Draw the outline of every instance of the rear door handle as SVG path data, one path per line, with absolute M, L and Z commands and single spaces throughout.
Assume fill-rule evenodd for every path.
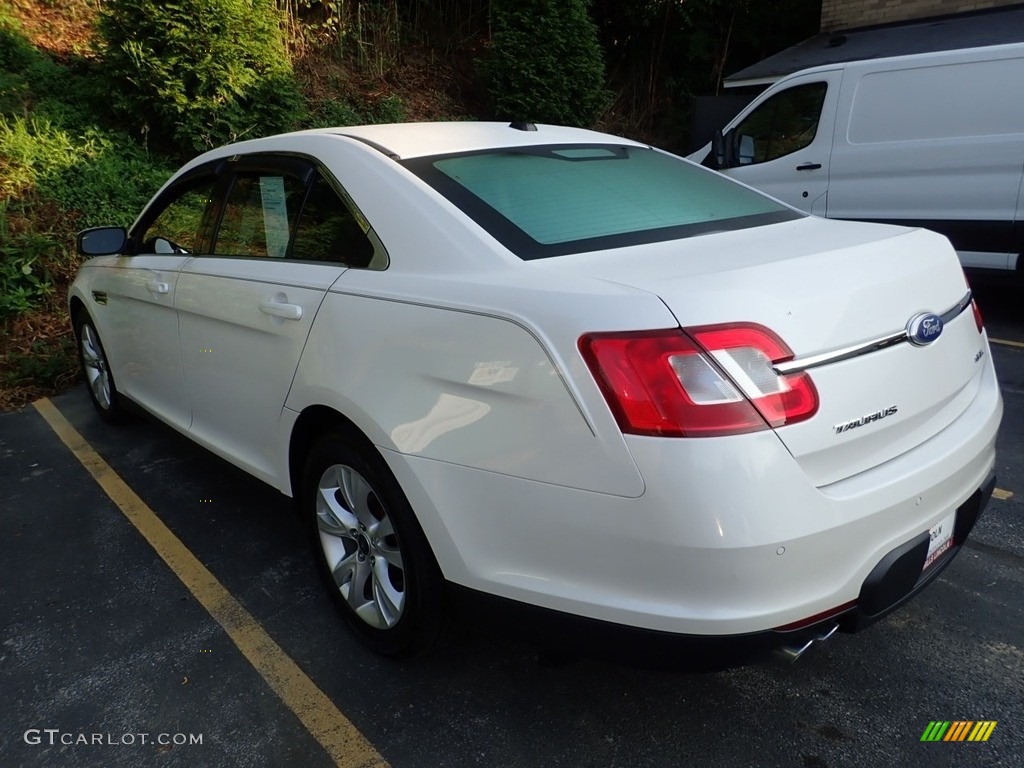
M 822 163 L 805 163 L 796 167 L 796 171 L 816 170 L 822 168 Z
M 156 280 L 152 280 L 147 283 L 147 288 L 152 292 L 160 294 L 166 294 L 170 292 L 170 287 L 168 283 Z
M 259 303 L 259 310 L 264 313 L 272 316 L 290 320 L 301 320 L 303 311 L 301 306 L 292 304 L 272 301 L 268 301 Z

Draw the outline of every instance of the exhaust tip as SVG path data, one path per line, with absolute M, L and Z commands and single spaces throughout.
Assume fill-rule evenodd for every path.
M 801 642 L 784 645 L 776 649 L 775 654 L 776 658 L 786 663 L 793 663 L 798 659 L 815 643 L 822 642 L 830 638 L 839 628 L 839 624 L 835 623 L 829 628 L 812 637 Z

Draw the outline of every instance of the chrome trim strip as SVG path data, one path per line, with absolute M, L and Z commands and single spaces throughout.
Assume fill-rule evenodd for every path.
M 842 361 L 881 350 L 885 348 L 909 341 L 907 328 L 899 331 L 861 343 L 826 352 L 775 364 L 772 368 L 776 374 L 783 375 L 800 372 L 824 365 Z M 940 315 L 944 325 L 954 319 L 970 306 L 972 299 L 972 294 L 969 290 L 963 298 Z

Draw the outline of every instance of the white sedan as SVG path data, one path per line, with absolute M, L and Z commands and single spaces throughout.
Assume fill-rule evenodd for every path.
M 868 625 L 926 586 L 957 554 L 994 488 L 994 443 L 1003 408 L 981 317 L 948 241 L 928 231 L 815 219 L 692 163 L 637 142 L 588 131 L 532 124 L 452 123 L 323 129 L 243 142 L 209 152 L 188 163 L 159 191 L 131 228 L 97 227 L 78 236 L 85 261 L 68 297 L 89 390 L 101 417 L 116 422 L 129 399 L 210 450 L 295 499 L 310 526 L 315 558 L 345 619 L 361 640 L 383 654 L 406 654 L 435 645 L 451 614 L 476 625 L 533 633 L 544 645 L 649 661 L 660 655 L 708 666 L 750 659 L 777 648 L 795 657 L 818 638 Z

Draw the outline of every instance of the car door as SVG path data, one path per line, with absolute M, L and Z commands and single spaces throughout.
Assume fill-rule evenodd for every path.
M 735 126 L 726 133 L 725 141 L 731 148 L 730 166 L 721 171 L 808 213 L 825 215 L 834 124 L 841 70 L 814 73 L 788 82 L 786 86 L 763 100 L 736 121 Z
M 121 391 L 160 418 L 181 429 L 188 428 L 189 412 L 184 396 L 176 314 L 174 306 L 177 281 L 181 267 L 209 244 L 207 226 L 210 214 L 210 205 L 217 180 L 215 167 L 207 166 L 186 175 L 162 192 L 146 210 L 130 234 L 128 254 L 117 258 L 112 269 L 104 269 L 98 285 L 110 310 L 105 316 L 117 319 L 100 328 Z
M 267 482 L 280 486 L 279 436 L 283 407 L 308 334 L 326 291 L 351 264 L 371 259 L 373 245 L 353 242 L 366 236 L 353 218 L 338 214 L 339 199 L 333 180 L 310 162 L 296 157 L 247 156 L 233 161 L 211 255 L 199 255 L 182 269 L 176 294 L 185 389 L 192 410 L 191 433 L 195 439 Z

